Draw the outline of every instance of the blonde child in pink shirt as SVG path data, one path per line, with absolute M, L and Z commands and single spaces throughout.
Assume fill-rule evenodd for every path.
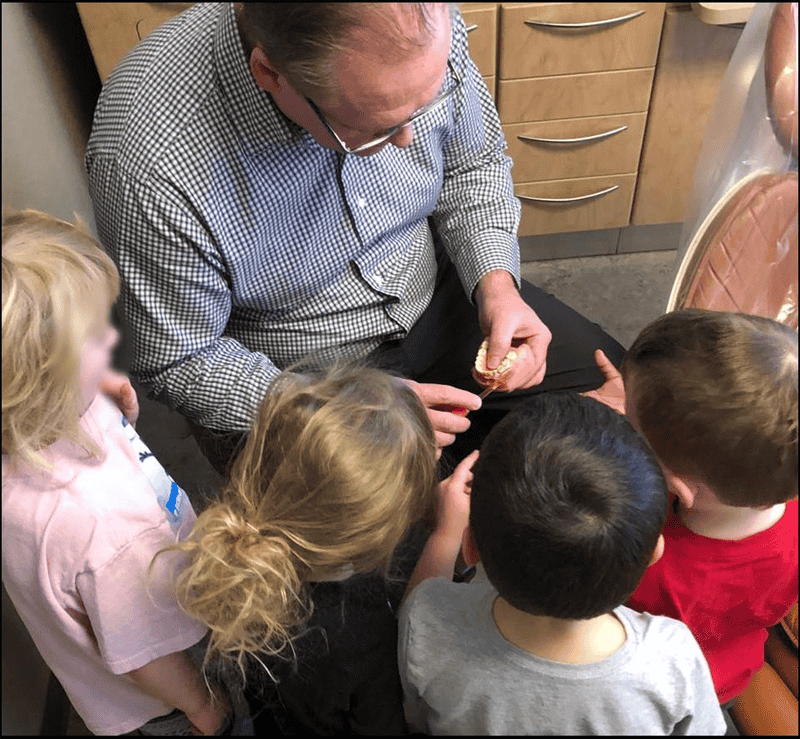
M 41 654 L 90 730 L 96 734 L 119 734 L 138 729 L 147 734 L 194 730 L 211 735 L 224 725 L 229 710 L 226 699 L 213 697 L 201 673 L 184 651 L 204 638 L 207 629 L 180 611 L 174 596 L 174 571 L 180 559 L 164 559 L 148 578 L 147 569 L 156 550 L 186 537 L 196 517 L 186 494 L 172 481 L 101 387 L 129 390 L 122 406 L 137 407 L 124 379 L 110 372 L 111 352 L 119 337 L 107 318 L 119 290 L 118 270 L 83 229 L 35 211 L 3 214 L 2 239 L 2 478 L 2 579 L 10 597 Z

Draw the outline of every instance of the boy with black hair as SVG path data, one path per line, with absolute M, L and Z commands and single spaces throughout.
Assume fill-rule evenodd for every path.
M 508 415 L 487 438 L 471 471 L 464 463 L 440 490 L 438 521 L 411 580 L 400 614 L 399 662 L 410 728 L 433 734 L 725 734 L 725 726 L 705 659 L 687 627 L 672 619 L 636 613 L 621 605 L 635 588 L 648 565 L 659 558 L 664 545 L 660 533 L 666 513 L 667 491 L 658 463 L 644 442 L 624 418 L 595 400 L 571 394 L 541 394 Z M 489 583 L 458 584 L 449 580 L 461 545 L 467 563 L 483 562 Z

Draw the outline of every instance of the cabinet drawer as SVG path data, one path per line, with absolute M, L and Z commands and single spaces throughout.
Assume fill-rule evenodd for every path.
M 469 53 L 479 70 L 481 75 L 485 77 L 495 76 L 496 72 L 497 10 L 496 4 L 489 4 L 487 8 L 471 9 L 467 6 L 479 4 L 462 4 L 460 8 L 461 13 L 468 30 Z
M 503 129 L 508 145 L 508 153 L 515 162 L 511 172 L 513 181 L 523 183 L 534 181 L 596 176 L 610 174 L 636 173 L 641 149 L 647 113 L 572 119 L 505 125 Z M 547 141 L 531 141 L 532 137 Z
M 519 184 L 515 186 L 515 193 L 521 202 L 521 218 L 518 233 L 519 237 L 543 234 L 622 227 L 628 226 L 636 178 L 635 174 L 569 179 Z M 533 202 L 525 200 L 524 196 L 555 199 L 579 198 L 603 191 L 614 186 L 618 188 L 606 194 L 573 202 Z
M 665 3 L 502 3 L 500 10 L 500 44 L 499 79 L 512 79 L 541 76 L 648 67 L 655 66 L 658 50 Z M 588 24 L 563 28 L 557 25 L 529 25 L 525 22 L 540 24 Z
M 498 111 L 503 124 L 639 112 L 647 112 L 654 68 L 516 80 L 499 80 L 497 88 Z

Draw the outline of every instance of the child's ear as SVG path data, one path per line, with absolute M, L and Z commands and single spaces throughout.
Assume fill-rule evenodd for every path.
M 462 538 L 462 543 L 461 550 L 464 561 L 469 567 L 476 565 L 480 560 L 480 555 L 476 546 L 472 532 L 471 527 L 467 526 L 464 531 Z
M 650 563 L 649 561 L 648 566 L 655 564 L 659 560 L 663 554 L 665 545 L 665 541 L 663 535 L 659 535 L 655 548 L 651 556 Z
M 686 508 L 692 508 L 695 501 L 697 489 L 695 484 L 665 469 L 665 477 L 669 489 L 677 495 L 682 505 Z

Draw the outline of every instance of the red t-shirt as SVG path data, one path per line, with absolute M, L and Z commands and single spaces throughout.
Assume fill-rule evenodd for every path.
M 788 502 L 783 517 L 769 529 L 741 540 L 733 541 L 714 539 L 696 534 L 686 527 L 674 511 L 670 510 L 664 529 L 665 549 L 662 558 L 648 568 L 642 581 L 627 603 L 632 609 L 675 618 L 687 624 L 707 658 L 720 704 L 725 703 L 739 695 L 763 664 L 767 629 L 778 622 L 798 599 L 798 502 Z

